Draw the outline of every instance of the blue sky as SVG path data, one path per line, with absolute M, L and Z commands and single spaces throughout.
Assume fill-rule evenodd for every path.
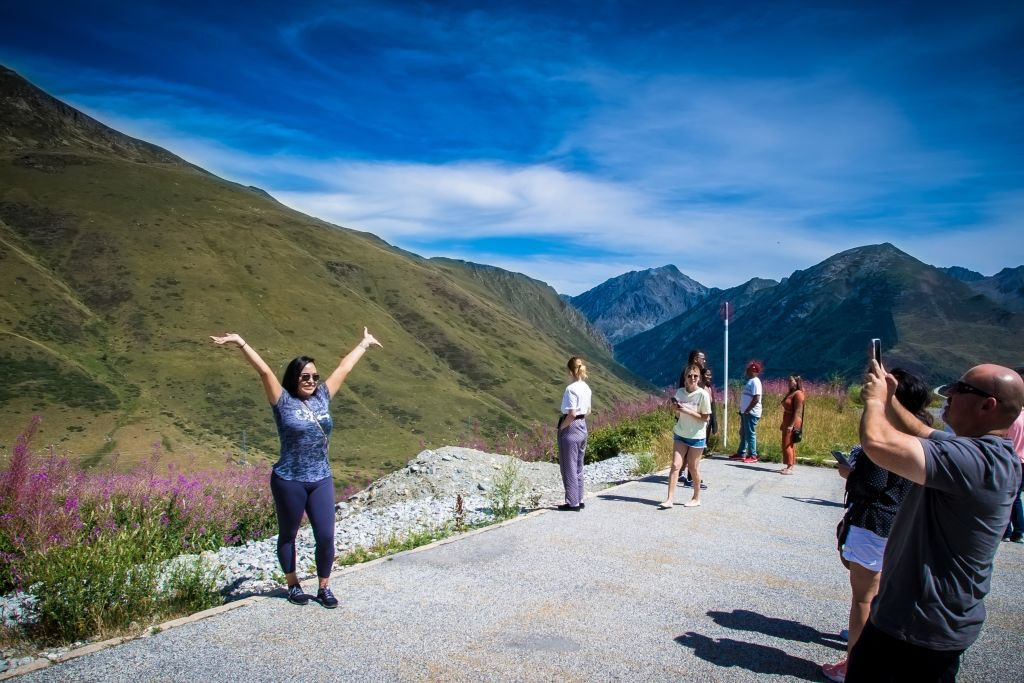
M 527 273 L 573 295 L 622 272 L 673 263 L 703 284 L 728 288 L 754 276 L 780 278 L 852 246 L 889 241 L 928 263 L 965 266 L 989 274 L 1024 261 L 1024 3 L 727 3 L 509 2 L 489 7 L 467 3 L 307 2 L 176 2 L 161 3 L 6 3 L 0 10 L 0 60 L 41 87 L 122 131 L 153 141 L 226 178 L 262 187 L 290 206 L 341 225 L 369 231 L 409 250 L 488 263 Z

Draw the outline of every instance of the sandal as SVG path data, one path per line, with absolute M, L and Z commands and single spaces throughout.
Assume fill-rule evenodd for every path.
M 674 505 L 674 503 L 666 501 L 659 504 L 658 504 L 657 508 L 662 510 L 671 509 Z

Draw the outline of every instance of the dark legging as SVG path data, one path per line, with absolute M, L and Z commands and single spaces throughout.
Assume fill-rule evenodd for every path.
M 271 477 L 271 488 L 276 510 L 279 532 L 277 546 L 277 554 L 283 571 L 287 574 L 296 572 L 296 550 L 295 541 L 304 511 L 310 520 L 316 544 L 315 556 L 318 577 L 329 578 L 335 557 L 334 536 L 335 516 L 333 479 L 329 476 L 315 482 L 306 482 L 286 480 L 278 476 L 275 471 Z

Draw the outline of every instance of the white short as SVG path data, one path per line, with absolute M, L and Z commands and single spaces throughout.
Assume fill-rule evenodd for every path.
M 842 552 L 842 557 L 850 562 L 854 562 L 870 571 L 881 572 L 884 552 L 887 540 L 870 531 L 851 525 Z

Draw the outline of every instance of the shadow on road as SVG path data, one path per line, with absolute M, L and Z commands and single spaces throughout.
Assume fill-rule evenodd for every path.
M 792 620 L 770 617 L 748 610 L 739 609 L 731 612 L 711 611 L 707 613 L 718 625 L 735 630 L 749 631 L 794 641 L 818 644 L 842 650 L 846 650 L 846 642 L 841 640 L 837 634 L 823 633 L 813 628 Z
M 785 498 L 803 503 L 823 506 L 843 508 L 845 504 L 837 502 L 818 498 L 812 498 L 788 496 L 782 496 Z
M 651 506 L 656 506 L 662 501 L 658 500 L 654 500 L 647 498 L 640 498 L 627 496 L 613 495 L 615 494 L 602 495 L 598 494 L 597 498 L 604 500 L 638 503 Z
M 733 467 L 755 471 L 775 473 L 777 470 L 774 466 L 778 463 L 771 463 L 773 467 L 766 467 L 749 464 L 744 464 L 734 461 L 727 463 L 730 467 Z
M 678 644 L 692 649 L 695 656 L 721 667 L 738 667 L 755 673 L 783 675 L 810 681 L 820 681 L 819 665 L 809 660 L 793 656 L 780 649 L 726 638 L 714 639 L 693 632 L 689 632 L 674 639 Z

